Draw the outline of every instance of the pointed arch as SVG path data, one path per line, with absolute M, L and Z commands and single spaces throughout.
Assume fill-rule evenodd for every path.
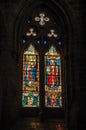
M 22 106 L 25 107 L 39 107 L 39 55 L 35 48 L 31 43 L 28 48 L 24 51 L 23 56 L 23 75 L 22 90 Z
M 62 83 L 61 78 L 61 57 L 59 52 L 57 52 L 54 46 L 50 46 L 49 50 L 46 54 L 45 52 L 45 106 L 48 107 L 52 107 L 50 108 L 56 107 L 54 108 L 58 107 L 62 107 L 62 85 L 61 81 Z
M 18 12 L 15 20 L 14 21 L 14 32 L 13 51 L 17 53 L 15 55 L 17 56 L 18 62 L 19 64 L 19 60 L 21 53 L 22 48 L 26 48 L 24 47 L 27 46 L 30 41 L 34 41 L 36 46 L 39 46 L 40 54 L 38 55 L 41 55 L 40 62 L 41 66 L 39 67 L 42 73 L 41 75 L 40 73 L 41 80 L 39 80 L 43 83 L 40 83 L 40 85 L 43 91 L 42 91 L 41 95 L 42 102 L 40 103 L 44 102 L 44 99 L 42 97 L 44 93 L 43 87 L 44 83 L 43 79 L 44 75 L 43 68 L 41 70 L 41 67 L 43 67 L 45 63 L 43 63 L 44 59 L 42 59 L 46 51 L 52 44 L 55 45 L 56 49 L 59 48 L 62 52 L 63 53 L 61 58 L 62 62 L 60 63 L 64 64 L 62 66 L 62 82 L 64 85 L 64 89 L 65 89 L 63 93 L 65 103 L 62 104 L 62 108 L 67 110 L 66 108 L 68 108 L 72 97 L 72 93 L 69 91 L 72 90 L 73 82 L 71 83 L 73 75 L 71 75 L 72 69 L 71 64 L 72 62 L 71 57 L 74 52 L 73 43 L 74 45 L 75 39 L 75 32 L 74 34 L 76 24 L 74 20 L 73 22 L 73 15 L 72 10 L 68 4 L 63 0 L 57 0 L 59 1 L 53 0 L 49 0 L 48 2 L 41 0 L 37 0 L 35 3 L 34 0 L 28 0 L 26 1 L 22 1 L 20 7 L 18 5 L 17 12 Z M 32 33 L 27 33 L 28 37 L 31 34 L 32 39 L 24 37 L 24 34 L 26 37 L 26 34 L 27 28 L 32 21 L 31 17 L 34 11 L 35 12 L 38 7 L 43 8 L 45 8 L 45 11 L 49 12 L 50 16 L 53 16 L 54 18 L 54 22 L 51 22 L 55 25 L 54 31 L 50 31 L 53 29 L 48 28 L 48 26 L 46 27 L 44 28 L 48 31 L 43 32 L 43 27 L 41 27 L 43 33 L 41 33 L 39 28 L 37 31 L 35 27 L 37 26 L 32 26 L 30 27 L 34 27 L 34 32 Z M 46 36 L 40 38 L 35 34 L 39 34 L 39 35 L 44 34 L 46 35 L 46 33 L 48 37 L 46 40 Z M 56 41 L 52 38 L 57 36 L 58 32 L 59 32 L 58 38 L 62 38 L 60 40 L 56 40 Z M 41 21 L 41 24 L 44 25 L 44 22 Z M 65 100 L 65 96 L 66 98 L 67 100 Z M 41 105 L 43 106 L 44 103 Z M 48 21 L 47 24 L 48 25 Z M 57 25 L 57 29 L 56 27 Z M 50 29 L 49 31 L 48 29 Z M 54 36 L 53 34 L 54 32 Z M 59 31 L 56 31 L 57 30 Z M 37 45 L 36 44 L 37 42 Z M 65 108 L 64 107 L 65 105 Z

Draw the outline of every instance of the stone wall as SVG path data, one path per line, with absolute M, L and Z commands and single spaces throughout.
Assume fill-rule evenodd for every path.
M 0 31 L 0 69 L 1 67 L 0 74 L 0 120 L 4 121 L 9 122 L 13 121 L 20 117 L 21 91 L 19 80 L 20 77 L 19 72 L 20 72 L 19 65 L 16 60 L 16 49 L 13 49 L 18 45 L 14 45 L 14 29 L 16 21 L 21 10 L 25 4 L 23 4 L 27 2 L 24 0 L 1 0 L 0 3 Z M 67 102 L 70 102 L 68 114 L 69 115 L 68 120 L 70 119 L 70 125 L 71 129 L 75 130 L 80 125 L 78 125 L 83 117 L 84 115 L 83 107 L 84 107 L 85 90 L 85 86 L 84 84 L 86 77 L 85 72 L 84 74 L 85 68 L 85 57 L 86 53 L 84 45 L 85 40 L 84 36 L 84 32 L 85 22 L 84 23 L 85 14 L 84 5 L 82 0 L 63 0 L 63 6 L 67 5 L 68 6 L 70 10 L 65 9 L 67 10 L 65 11 L 71 11 L 71 15 L 74 29 L 74 44 L 73 42 L 70 46 L 69 51 L 73 50 L 73 54 L 71 53 L 69 59 L 70 57 L 71 62 L 70 66 L 71 76 L 71 80 L 70 84 L 73 86 L 70 91 L 71 97 L 71 103 L 70 100 Z M 50 0 L 55 3 L 56 5 L 59 1 L 54 0 Z M 31 3 L 31 1 L 29 0 L 26 1 Z M 33 0 L 35 2 L 37 1 Z M 81 113 L 83 114 L 78 114 Z

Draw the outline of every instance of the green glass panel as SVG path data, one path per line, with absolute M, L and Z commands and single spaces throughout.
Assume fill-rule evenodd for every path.
M 38 92 L 34 92 L 24 91 L 22 95 L 22 106 L 25 107 L 39 107 L 39 96 Z
M 23 86 L 22 101 L 22 106 L 25 107 L 38 107 L 39 105 L 39 56 L 33 45 L 30 45 L 27 50 L 24 51 L 23 58 Z

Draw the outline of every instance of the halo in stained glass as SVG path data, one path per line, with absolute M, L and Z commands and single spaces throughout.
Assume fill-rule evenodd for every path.
M 25 107 L 39 107 L 39 55 L 38 53 L 32 44 L 24 51 L 23 58 L 23 85 L 22 100 L 22 106 Z
M 51 46 L 49 50 L 45 55 L 45 106 L 48 107 L 55 108 L 53 107 L 58 107 L 58 108 L 62 107 L 62 91 L 61 76 L 61 59 L 60 55 L 56 50 L 54 46 Z

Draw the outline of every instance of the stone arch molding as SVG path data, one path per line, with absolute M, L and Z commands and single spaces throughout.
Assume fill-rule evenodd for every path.
M 64 64 L 69 64 L 71 67 L 71 63 L 72 61 L 70 59 L 70 55 L 74 54 L 73 53 L 73 47 L 74 47 L 73 45 L 75 41 L 75 25 L 76 27 L 73 14 L 71 7 L 63 0 L 50 0 L 46 2 L 45 0 L 36 0 L 38 1 L 32 0 L 22 0 L 22 2 L 21 3 L 17 9 L 16 18 L 15 18 L 14 35 L 14 39 L 13 48 L 15 53 L 16 51 L 17 58 L 17 60 L 20 52 L 19 43 L 19 35 L 21 31 L 21 26 L 23 25 L 22 21 L 24 17 L 25 19 L 28 13 L 28 16 L 33 9 L 41 5 L 42 4 L 43 4 L 52 11 L 55 12 L 55 13 L 59 18 L 61 22 L 61 25 L 63 29 L 64 33 L 63 40 L 64 38 L 64 57 L 65 61 L 67 58 L 67 62 L 68 63 L 65 62 Z M 68 66 L 65 65 L 65 69 L 67 69 L 67 71 L 65 75 L 66 75 L 65 78 L 66 76 L 65 82 L 69 82 L 67 84 L 66 89 L 68 92 L 72 93 L 70 92 L 72 89 L 72 82 L 70 88 L 68 88 L 70 83 L 72 79 L 72 75 L 71 74 L 72 70 L 73 69 L 69 70 Z M 71 97 L 69 98 L 72 98 L 72 94 Z M 71 90 L 67 90 L 67 89 L 69 89 Z M 68 77 L 68 81 L 67 80 L 67 79 Z
M 59 16 L 60 16 L 59 18 L 62 22 L 62 26 L 64 29 L 62 30 L 66 30 L 65 33 L 64 37 L 67 37 L 67 39 L 66 43 L 69 42 L 71 47 L 72 43 L 71 45 L 73 39 L 73 44 L 74 42 L 74 27 L 75 29 L 74 25 L 73 16 L 74 18 L 71 7 L 67 4 L 69 3 L 64 2 L 64 0 L 60 1 L 61 0 L 55 1 L 57 0 L 49 0 L 47 3 L 45 0 L 43 1 L 44 0 L 39 0 L 35 2 L 34 0 L 22 0 L 18 8 L 16 9 L 17 11 L 14 23 L 15 23 L 14 26 L 15 24 L 14 29 L 14 39 L 13 48 L 14 52 L 18 53 L 16 51 L 16 50 L 19 51 L 18 48 L 19 45 L 18 44 L 19 34 L 21 30 L 22 23 L 23 17 L 24 19 L 26 14 L 27 16 L 27 12 L 29 16 L 30 12 L 42 4 L 43 4 L 52 11 L 53 11 Z

